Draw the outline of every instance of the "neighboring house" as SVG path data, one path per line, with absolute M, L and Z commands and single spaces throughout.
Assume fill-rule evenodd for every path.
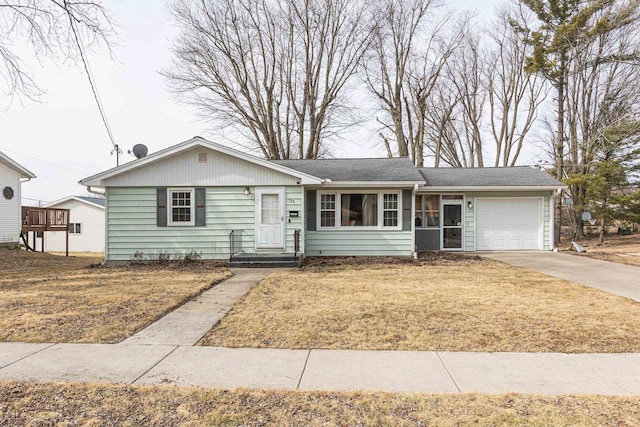
M 247 254 L 294 254 L 295 235 L 299 235 L 299 251 L 307 256 L 358 255 L 409 256 L 417 250 L 549 250 L 553 248 L 553 222 L 552 197 L 564 185 L 544 173 L 528 167 L 473 169 L 416 169 L 408 158 L 304 160 L 264 160 L 196 137 L 172 147 L 82 180 L 81 185 L 104 188 L 106 195 L 106 239 L 105 256 L 108 261 L 128 261 L 138 252 L 138 256 L 176 255 L 197 251 L 206 259 L 228 259 L 232 247 Z
M 46 208 L 69 209 L 69 252 L 103 252 L 105 244 L 105 199 L 94 197 L 70 196 L 43 206 Z M 64 252 L 66 247 L 66 237 L 64 231 L 52 231 L 45 234 L 45 250 L 49 252 Z M 38 247 L 42 241 L 37 241 Z M 35 249 L 40 250 L 41 246 Z
M 2 193 L 0 196 L 0 246 L 14 246 L 18 244 L 21 230 L 21 221 L 22 217 L 21 206 L 21 183 L 25 180 L 29 180 L 36 177 L 34 174 L 1 152 L 0 153 L 0 190 Z

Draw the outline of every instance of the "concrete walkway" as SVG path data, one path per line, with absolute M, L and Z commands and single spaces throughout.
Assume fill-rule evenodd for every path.
M 640 354 L 486 353 L 452 352 L 323 350 L 305 350 L 199 347 L 193 345 L 254 285 L 273 270 L 234 270 L 235 276 L 211 289 L 120 344 L 48 344 L 0 343 L 0 380 L 54 382 L 105 382 L 131 384 L 166 384 L 231 388 L 241 387 L 263 389 L 345 391 L 358 390 L 401 392 L 460 393 L 474 392 L 489 393 L 581 394 L 640 395 Z
M 206 291 L 196 298 L 181 306 L 175 310 L 124 341 L 120 344 L 163 345 L 194 345 L 214 326 L 223 318 L 238 300 L 267 275 L 273 273 L 275 269 L 233 269 L 234 276 Z
M 24 381 L 85 382 L 101 382 L 233 388 L 240 387 L 264 389 L 345 391 L 362 390 L 398 392 L 459 393 L 475 392 L 486 393 L 585 394 L 622 395 L 640 395 L 640 354 L 489 353 L 445 352 L 250 349 L 155 345 L 44 344 L 0 343 L 0 379 Z
M 635 300 L 640 302 L 640 267 L 632 266 L 575 255 L 550 252 L 514 251 L 512 252 L 488 252 L 479 254 L 484 257 L 533 270 L 551 276 L 560 278 Z

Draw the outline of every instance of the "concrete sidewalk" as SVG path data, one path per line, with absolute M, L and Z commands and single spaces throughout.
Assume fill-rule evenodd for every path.
M 224 317 L 237 301 L 266 276 L 277 270 L 274 269 L 232 269 L 234 276 L 216 285 L 139 332 L 120 343 L 126 345 L 130 344 L 151 345 L 194 345 L 214 326 Z
M 400 392 L 453 393 L 530 393 L 547 395 L 570 394 L 640 395 L 640 354 L 489 353 L 394 351 L 239 349 L 207 347 L 153 345 L 49 344 L 0 343 L 0 379 L 21 381 L 100 382 L 236 388 L 343 391 L 357 390 Z
M 639 267 L 599 260 L 587 257 L 562 253 L 535 251 L 512 251 L 510 252 L 483 252 L 478 254 L 484 257 L 529 269 L 551 276 L 563 279 L 632 299 L 640 302 L 640 271 Z

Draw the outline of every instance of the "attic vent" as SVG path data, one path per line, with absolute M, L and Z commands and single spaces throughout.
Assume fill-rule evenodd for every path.
M 207 153 L 205 152 L 202 152 L 198 153 L 198 162 L 202 163 L 206 163 L 207 161 Z

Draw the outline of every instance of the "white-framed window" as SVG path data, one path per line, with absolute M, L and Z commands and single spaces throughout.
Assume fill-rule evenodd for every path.
M 397 227 L 399 223 L 399 194 L 395 193 L 383 193 L 383 204 L 382 208 L 383 212 L 383 220 L 382 227 Z
M 401 206 L 401 191 L 342 191 L 340 192 L 318 192 L 318 229 L 356 229 L 360 230 L 373 229 L 401 229 L 402 225 Z
M 69 223 L 69 227 L 68 230 L 69 234 L 82 234 L 82 223 Z
M 440 228 L 440 196 L 431 194 L 417 194 L 415 200 L 415 215 L 414 220 L 416 228 Z
M 167 216 L 168 214 L 167 225 L 172 226 L 193 226 L 195 223 L 195 193 L 193 188 L 169 188 L 167 196 L 168 203 Z
M 320 194 L 320 219 L 319 223 L 321 228 L 335 228 L 336 226 L 337 209 L 336 200 L 336 194 L 328 193 L 330 194 Z
M 378 227 L 378 205 L 379 193 L 340 193 L 340 207 L 341 219 L 340 223 L 341 227 L 356 227 L 360 228 L 373 227 Z

